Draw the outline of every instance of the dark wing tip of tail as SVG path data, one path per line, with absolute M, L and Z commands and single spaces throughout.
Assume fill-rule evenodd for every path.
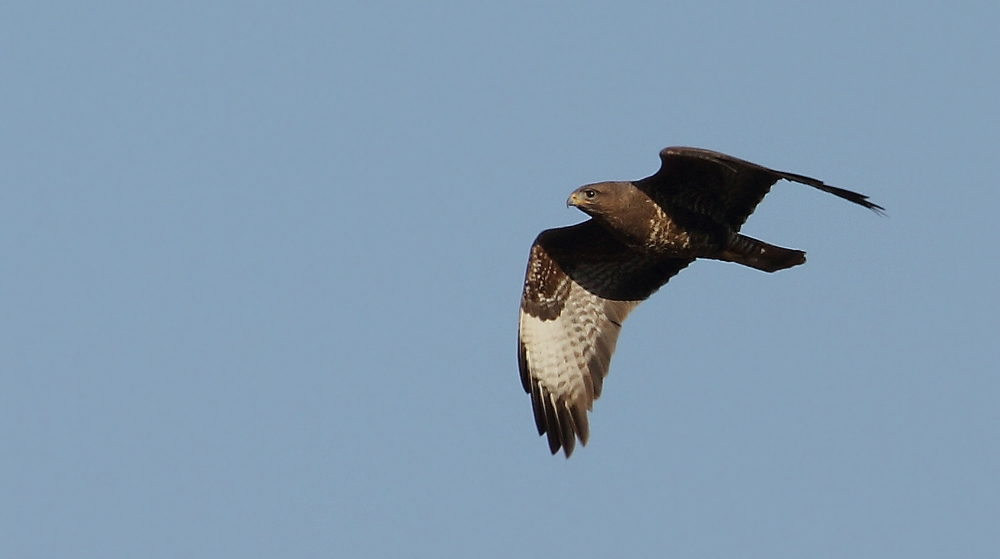
M 806 260 L 806 255 L 803 251 L 775 246 L 739 233 L 721 253 L 718 258 L 720 260 L 734 262 L 766 272 L 771 273 L 803 264 Z

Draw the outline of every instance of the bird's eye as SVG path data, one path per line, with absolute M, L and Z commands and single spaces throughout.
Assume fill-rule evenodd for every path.
M 588 189 L 584 191 L 585 196 L 588 198 L 594 198 L 596 195 L 596 191 L 592 189 Z

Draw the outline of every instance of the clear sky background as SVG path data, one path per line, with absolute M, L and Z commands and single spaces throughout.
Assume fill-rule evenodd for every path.
M 6 2 L 0 10 L 0 556 L 13 558 L 430 557 L 940 558 L 1000 557 L 1000 312 L 997 222 L 1000 139 L 1000 4 L 993 2 L 222 2 Z M 657 151 L 672 144 L 705 147 L 863 192 L 888 209 L 886 218 L 807 187 L 779 182 L 743 229 L 748 235 L 809 252 L 808 264 L 772 275 L 721 262 L 695 262 L 639 308 L 625 325 L 604 391 L 591 416 L 591 441 L 569 460 L 549 455 L 518 379 L 515 355 L 517 310 L 528 249 L 538 231 L 584 219 L 564 202 L 584 182 L 645 177 L 658 169 Z

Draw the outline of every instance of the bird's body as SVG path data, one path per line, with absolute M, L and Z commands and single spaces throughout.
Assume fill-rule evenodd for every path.
M 600 394 L 622 322 L 634 308 L 697 257 L 729 261 L 771 272 L 804 263 L 804 252 L 782 248 L 739 234 L 742 224 L 774 183 L 781 179 L 806 184 L 877 211 L 882 209 L 860 194 L 824 184 L 816 179 L 769 169 L 724 154 L 693 148 L 668 148 L 661 151 L 661 170 L 644 180 L 595 183 L 578 188 L 567 201 L 593 218 L 577 225 L 543 231 L 532 244 L 521 302 L 518 362 L 524 390 L 531 395 L 538 434 L 547 434 L 552 454 L 562 448 L 567 457 L 572 453 L 577 437 L 585 445 L 589 434 L 587 412 Z

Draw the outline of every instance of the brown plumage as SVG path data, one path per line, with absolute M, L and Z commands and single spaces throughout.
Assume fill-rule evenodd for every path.
M 633 309 L 697 257 L 736 262 L 768 273 L 805 263 L 805 252 L 773 246 L 737 232 L 774 183 L 781 179 L 806 184 L 878 212 L 883 209 L 860 194 L 824 184 L 813 178 L 774 170 L 716 152 L 694 148 L 672 147 L 660 151 L 661 169 L 654 175 L 637 181 L 607 182 L 582 186 L 571 194 L 568 202 L 593 218 L 576 225 L 543 231 L 531 247 L 520 310 L 518 363 L 523 387 L 531 397 L 537 431 L 548 436 L 549 448 L 554 455 L 561 448 L 568 458 L 578 438 L 585 445 L 589 435 L 587 414 L 601 391 L 622 323 Z

